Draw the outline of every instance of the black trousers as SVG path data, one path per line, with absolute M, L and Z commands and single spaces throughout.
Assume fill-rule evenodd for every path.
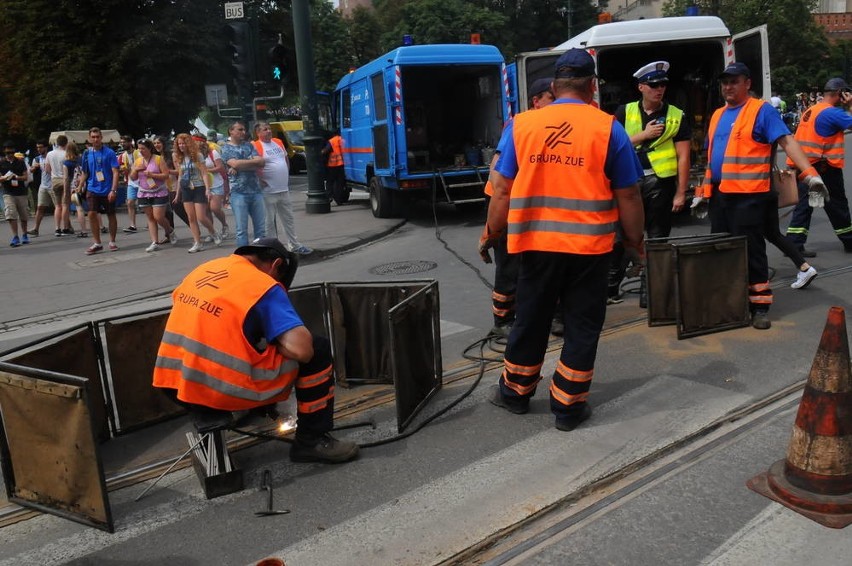
M 499 383 L 504 397 L 517 399 L 533 397 L 536 389 L 549 338 L 551 323 L 557 302 L 561 300 L 562 316 L 565 327 L 562 352 L 551 382 L 550 395 L 551 410 L 558 416 L 567 416 L 581 409 L 587 398 L 592 379 L 599 338 L 606 314 L 607 274 L 610 263 L 610 254 L 586 255 L 531 251 L 522 253 L 518 280 L 516 318 L 505 351 L 504 370 Z
M 492 294 L 492 311 L 495 325 L 502 326 L 512 324 L 515 319 L 515 306 L 517 283 L 520 265 L 520 254 L 509 254 L 507 250 L 507 236 L 505 232 L 498 240 L 494 248 L 495 276 Z
M 645 217 L 645 228 L 648 238 L 664 238 L 670 236 L 672 224 L 672 205 L 676 189 L 677 176 L 660 178 L 652 174 L 644 177 L 640 183 L 640 187 Z
M 847 251 L 852 251 L 852 219 L 846 194 L 842 169 L 823 164 L 818 170 L 825 183 L 828 190 L 830 199 L 825 204 L 824 210 L 827 215 L 836 235 L 841 241 Z M 806 242 L 810 226 L 813 209 L 808 203 L 808 187 L 803 183 L 799 183 L 799 201 L 794 210 L 787 231 L 787 237 L 800 249 Z
M 765 231 L 768 209 L 777 211 L 777 196 L 773 193 L 722 193 L 714 186 L 709 211 L 712 233 L 721 233 L 725 232 L 738 236 L 745 236 L 747 244 L 749 301 L 751 311 L 767 311 L 772 304 L 772 293 L 768 279 L 768 261 L 766 252 Z

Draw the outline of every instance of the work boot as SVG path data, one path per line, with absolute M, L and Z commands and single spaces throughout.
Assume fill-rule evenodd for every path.
M 817 256 L 817 253 L 813 251 L 809 250 L 808 250 L 803 246 L 802 245 L 799 249 L 800 254 L 805 258 L 813 258 Z
M 316 435 L 299 434 L 298 430 L 290 450 L 290 461 L 304 463 L 320 462 L 333 464 L 347 462 L 357 457 L 359 449 L 358 445 L 351 441 L 339 440 L 327 433 Z
M 498 323 L 493 326 L 489 332 L 489 336 L 500 338 L 508 338 L 509 334 L 511 333 L 512 325 L 511 323 L 505 324 L 500 324 Z
M 568 432 L 573 430 L 592 415 L 592 408 L 586 401 L 580 408 L 568 415 L 562 416 L 557 416 L 555 420 L 555 426 L 558 430 Z
M 555 336 L 560 337 L 564 335 L 564 324 L 562 320 L 557 318 L 553 318 L 551 325 L 551 334 Z
M 529 400 L 524 398 L 516 400 L 507 398 L 502 395 L 499 384 L 493 386 L 491 395 L 489 401 L 494 405 L 502 408 L 514 414 L 524 414 L 528 412 L 529 408 Z
M 759 329 L 763 330 L 771 328 L 771 322 L 768 317 L 768 311 L 755 311 L 752 315 L 752 325 L 755 329 Z

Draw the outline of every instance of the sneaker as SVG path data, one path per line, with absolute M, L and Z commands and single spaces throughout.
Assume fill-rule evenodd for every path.
M 60 237 L 63 235 L 61 230 L 57 228 L 54 232 L 54 236 L 56 237 Z
M 813 251 L 809 250 L 808 250 L 803 246 L 799 248 L 799 251 L 802 256 L 802 257 L 809 258 L 813 258 L 817 256 L 817 253 Z
M 39 235 L 39 231 L 36 229 L 31 230 L 27 231 L 27 234 L 31 236 L 38 237 Z
M 592 416 L 592 407 L 586 402 L 574 413 L 563 416 L 557 416 L 555 420 L 555 428 L 561 431 L 569 432 L 573 430 L 583 422 Z
M 88 237 L 88 233 L 84 231 L 80 231 L 75 235 L 79 238 L 86 238 Z
M 188 249 L 188 253 L 196 253 L 202 251 L 204 248 L 202 243 L 200 242 L 196 242 Z
M 169 241 L 172 245 L 176 245 L 178 242 L 178 238 L 176 234 L 176 230 L 173 229 L 168 235 L 168 239 Z
M 214 239 L 212 235 L 208 235 L 203 238 L 203 243 L 213 243 L 214 241 Z
M 100 252 L 103 251 L 103 246 L 100 244 L 94 243 L 85 251 L 86 255 L 92 255 Z
M 24 233 L 21 238 L 21 244 L 24 245 L 28 244 L 30 243 L 28 235 L 25 233 Z
M 126 233 L 136 233 L 137 231 L 137 227 L 132 225 L 125 228 L 124 227 L 123 232 Z
M 61 231 L 63 236 L 68 235 L 74 235 L 75 233 L 73 229 L 69 228 L 66 228 Z
M 119 248 L 115 242 L 109 242 L 108 247 L 110 252 L 117 251 Z
M 516 400 L 510 400 L 502 395 L 499 384 L 495 384 L 492 388 L 492 392 L 489 401 L 494 405 L 502 408 L 514 414 L 524 414 L 528 412 L 529 408 L 529 399 L 523 398 Z
M 306 463 L 310 462 L 341 463 L 349 461 L 357 457 L 359 450 L 358 445 L 352 441 L 338 440 L 326 432 L 316 439 L 312 439 L 304 435 L 300 437 L 297 432 L 290 450 L 290 461 Z
M 223 237 L 217 232 L 215 232 L 212 237 L 213 242 L 217 247 L 221 245 L 223 240 Z
M 223 227 L 221 233 L 221 237 L 223 240 L 227 239 L 231 237 L 228 227 Z
M 623 303 L 624 299 L 617 297 L 607 297 L 606 305 L 614 305 L 618 304 Z
M 19 237 L 16 235 L 14 235 L 10 242 L 10 246 L 13 247 L 19 247 L 21 244 Z
M 103 228 L 102 226 L 100 230 L 102 234 L 104 234 L 108 233 L 108 229 L 105 225 Z
M 313 249 L 303 245 L 299 245 L 299 246 L 293 249 L 292 252 L 297 254 L 300 255 L 308 255 L 312 253 Z
M 144 250 L 148 253 L 158 251 L 161 249 L 159 244 L 157 242 L 153 242 Z
M 800 271 L 797 273 L 796 280 L 791 284 L 791 288 L 796 289 L 802 289 L 806 288 L 817 275 L 817 271 L 811 266 L 805 271 Z
M 752 314 L 752 324 L 753 328 L 763 330 L 771 328 L 771 322 L 768 317 L 768 313 L 764 311 L 757 311 Z

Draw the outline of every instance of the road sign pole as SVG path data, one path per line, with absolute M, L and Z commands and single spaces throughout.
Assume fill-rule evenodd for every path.
M 301 105 L 306 134 L 304 138 L 308 187 L 306 206 L 306 212 L 314 214 L 330 212 L 330 203 L 323 185 L 324 167 L 322 163 L 321 154 L 325 141 L 320 134 L 318 106 L 316 92 L 310 26 L 309 0 L 292 0 L 292 13 Z

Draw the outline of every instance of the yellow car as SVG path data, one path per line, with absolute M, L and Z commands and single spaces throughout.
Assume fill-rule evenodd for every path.
M 292 120 L 288 121 L 271 122 L 270 125 L 274 136 L 282 140 L 287 150 L 290 163 L 290 169 L 291 173 L 299 173 L 306 170 L 305 148 L 303 139 L 304 135 L 303 123 L 299 120 Z

